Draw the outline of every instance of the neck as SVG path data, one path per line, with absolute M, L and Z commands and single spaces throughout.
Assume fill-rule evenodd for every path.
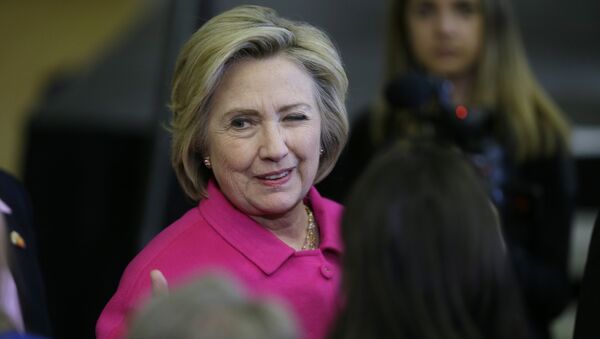
M 283 215 L 273 216 L 252 216 L 253 219 L 272 233 L 289 246 L 296 250 L 300 250 L 304 243 L 306 236 L 308 222 L 308 218 L 305 209 L 304 204 L 301 202 L 291 210 Z
M 474 74 L 468 74 L 466 75 L 450 77 L 448 78 L 453 85 L 452 95 L 452 99 L 455 104 L 469 104 L 472 100 L 474 80 Z

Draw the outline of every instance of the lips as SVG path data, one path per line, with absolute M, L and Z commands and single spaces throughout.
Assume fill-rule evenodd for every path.
M 457 54 L 457 50 L 452 48 L 440 48 L 435 50 L 436 55 L 440 57 L 452 57 L 456 55 Z
M 255 176 L 260 179 L 267 180 L 275 180 L 280 179 L 287 176 L 291 173 L 292 169 L 293 168 L 288 168 L 290 169 L 286 169 L 267 173 L 265 174 Z
M 260 175 L 255 176 L 264 183 L 268 185 L 281 185 L 286 183 L 290 178 L 293 168 L 290 168 L 282 170 L 267 173 Z
M 278 174 L 271 175 L 260 177 L 263 179 L 270 180 L 274 180 L 279 179 L 288 175 L 289 175 L 290 172 L 289 171 L 285 171 Z

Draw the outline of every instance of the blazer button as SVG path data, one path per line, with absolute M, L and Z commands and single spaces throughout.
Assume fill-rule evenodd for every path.
M 321 270 L 321 274 L 327 279 L 331 279 L 333 277 L 333 273 L 332 269 L 329 265 L 325 264 L 323 264 L 320 269 Z

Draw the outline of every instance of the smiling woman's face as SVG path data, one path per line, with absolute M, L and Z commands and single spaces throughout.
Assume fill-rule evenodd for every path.
M 321 116 L 316 103 L 313 79 L 304 71 L 282 55 L 260 60 L 249 58 L 233 63 L 226 72 L 212 99 L 208 132 L 208 151 L 214 175 L 224 195 L 241 211 L 252 216 L 275 216 L 285 214 L 298 206 L 312 185 L 319 165 L 319 157 L 321 125 Z
M 474 69 L 481 52 L 483 35 L 483 15 L 480 0 L 409 0 L 406 5 L 406 20 L 409 42 L 414 58 L 427 72 L 444 77 L 458 77 L 463 76 Z

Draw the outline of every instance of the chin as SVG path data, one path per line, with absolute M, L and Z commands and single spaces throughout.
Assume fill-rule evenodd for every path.
M 467 72 L 465 68 L 460 65 L 446 65 L 443 67 L 439 67 L 435 69 L 434 69 L 432 73 L 445 78 L 451 78 L 464 75 Z
M 287 212 L 294 208 L 298 203 L 302 201 L 302 199 L 290 197 L 273 197 L 267 201 L 264 201 L 257 205 L 264 213 L 269 214 L 282 214 Z

